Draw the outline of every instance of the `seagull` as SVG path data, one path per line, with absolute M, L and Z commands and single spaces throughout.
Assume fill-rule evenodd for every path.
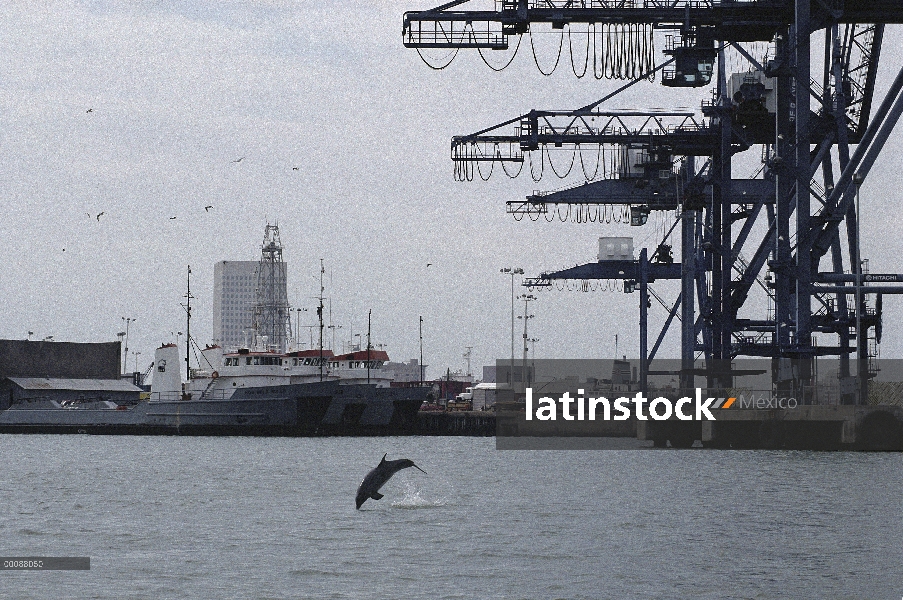
M 86 113 L 91 113 L 93 112 L 93 108 L 88 108 L 90 109 L 87 109 Z
M 98 222 L 100 221 L 100 217 L 105 214 L 105 212 L 101 212 L 95 216 Z
M 426 267 L 427 266 L 428 267 L 432 266 L 432 263 L 427 263 Z
M 299 169 L 299 167 L 293 167 L 292 170 L 294 171 L 298 171 Z
M 238 163 L 242 161 L 245 157 L 242 157 L 236 160 L 231 161 L 231 162 L 236 163 Z
M 171 218 L 170 216 L 170 220 L 175 220 L 176 218 L 176 216 L 172 216 Z
M 212 206 L 214 205 L 208 205 L 204 207 L 205 211 L 205 212 L 209 212 L 209 209 L 214 207 Z

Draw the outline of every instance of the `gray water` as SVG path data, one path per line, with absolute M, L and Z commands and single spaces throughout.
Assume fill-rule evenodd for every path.
M 2 435 L 0 481 L 0 554 L 7 556 L 91 556 L 91 571 L 0 571 L 0 598 L 428 598 L 900 598 L 903 594 L 903 455 L 891 454 L 688 450 L 498 451 L 492 438 L 211 438 Z M 387 451 L 391 458 L 410 457 L 429 474 L 403 470 L 383 488 L 384 498 L 355 511 L 354 496 L 359 482 Z

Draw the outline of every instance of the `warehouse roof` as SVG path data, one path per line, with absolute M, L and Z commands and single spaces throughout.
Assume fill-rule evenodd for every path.
M 114 379 L 86 379 L 10 377 L 8 379 L 16 385 L 27 390 L 60 390 L 83 391 L 126 392 L 138 392 L 143 391 L 128 380 Z

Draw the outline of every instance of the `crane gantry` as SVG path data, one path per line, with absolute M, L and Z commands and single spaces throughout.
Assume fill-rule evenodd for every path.
M 407 48 L 505 49 L 533 28 L 547 25 L 556 30 L 582 25 L 593 40 L 593 69 L 609 79 L 630 79 L 626 85 L 596 102 L 570 111 L 532 110 L 472 134 L 453 137 L 451 144 L 456 179 L 468 180 L 482 164 L 530 163 L 531 174 L 549 149 L 571 149 L 577 154 L 587 183 L 562 191 L 535 194 L 507 204 L 509 213 L 555 218 L 563 206 L 589 215 L 600 206 L 623 206 L 632 225 L 643 225 L 651 211 L 674 211 L 673 226 L 654 249 L 641 248 L 638 260 L 602 261 L 542 274 L 525 283 L 539 287 L 557 279 L 620 279 L 640 294 L 640 375 L 644 386 L 649 366 L 678 310 L 681 327 L 681 388 L 693 387 L 694 374 L 706 374 L 712 387 L 730 387 L 732 359 L 747 356 L 789 361 L 793 366 L 774 385 L 793 391 L 806 404 L 814 384 L 812 361 L 817 356 L 839 356 L 843 403 L 864 402 L 866 381 L 874 374 L 875 345 L 881 340 L 882 295 L 903 293 L 903 274 L 864 274 L 860 245 L 858 191 L 903 111 L 903 68 L 876 109 L 872 102 L 885 25 L 903 23 L 903 0 L 498 0 L 490 10 L 462 10 L 469 0 L 456 0 L 430 10 L 405 12 L 402 41 Z M 611 111 L 605 102 L 633 85 L 647 85 L 656 75 L 661 84 L 677 88 L 714 87 L 700 105 L 700 114 L 683 111 Z M 658 279 L 681 280 L 681 290 L 651 351 L 648 347 L 649 284 Z M 734 156 L 761 147 L 762 169 L 753 180 L 733 177 Z M 762 289 L 774 309 L 758 319 L 741 312 L 754 289 Z M 746 72 L 730 73 L 724 57 L 727 49 L 743 55 L 752 67 Z M 587 147 L 596 147 L 605 166 L 587 171 L 583 156 Z M 675 265 L 667 239 L 680 223 L 681 257 Z M 743 45 L 750 42 L 767 42 L 769 55 L 755 58 Z M 653 65 L 655 32 L 666 37 L 660 63 Z M 828 344 L 813 342 L 816 332 L 834 339 Z M 813 49 L 824 49 L 821 59 L 813 60 Z M 602 50 L 599 60 L 597 35 L 601 30 Z M 706 367 L 696 368 L 699 355 Z

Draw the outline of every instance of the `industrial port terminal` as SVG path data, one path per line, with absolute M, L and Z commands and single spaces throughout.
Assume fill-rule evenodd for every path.
M 538 294 L 569 288 L 613 287 L 638 308 L 638 347 L 628 352 L 635 360 L 607 355 L 606 370 L 625 362 L 634 371 L 622 390 L 651 396 L 663 386 L 686 397 L 698 390 L 717 398 L 736 398 L 754 389 L 767 395 L 763 406 L 745 403 L 712 423 L 671 419 L 632 423 L 616 435 L 636 436 L 659 447 L 796 448 L 903 450 L 903 375 L 894 360 L 879 356 L 882 336 L 900 333 L 884 323 L 884 297 L 903 293 L 903 273 L 871 273 L 861 240 L 877 233 L 861 229 L 864 181 L 882 176 L 872 169 L 903 114 L 903 68 L 882 59 L 886 26 L 903 23 L 901 0 L 587 0 L 560 2 L 553 0 L 457 0 L 431 9 L 403 13 L 403 46 L 417 50 L 431 68 L 442 70 L 451 63 L 430 63 L 429 50 L 476 50 L 484 60 L 488 50 L 514 57 L 524 40 L 545 29 L 562 37 L 555 66 L 569 62 L 575 76 L 624 81 L 618 89 L 571 111 L 535 108 L 450 140 L 454 179 L 467 182 L 503 173 L 513 179 L 526 170 L 536 183 L 547 174 L 584 176 L 578 184 L 553 191 L 531 190 L 524 198 L 506 201 L 506 212 L 527 227 L 536 222 L 620 223 L 646 236 L 599 237 L 597 260 L 562 269 L 503 269 L 512 283 L 512 349 L 493 383 L 509 394 L 495 406 L 499 415 L 522 413 L 527 389 L 542 380 L 537 366 L 527 366 L 527 304 Z M 278 226 L 266 225 L 260 261 L 221 261 L 215 270 L 213 362 L 202 363 L 191 335 L 191 288 L 186 295 L 185 361 L 187 379 L 197 382 L 180 390 L 185 400 L 205 398 L 226 387 L 225 370 L 240 366 L 291 368 L 318 367 L 356 384 L 377 386 L 388 357 L 371 342 L 369 330 L 348 353 L 324 355 L 323 290 L 321 277 L 318 341 L 311 325 L 308 349 L 300 350 L 300 325 L 292 326 Z M 66 366 L 50 374 L 45 367 L 60 358 L 48 342 L 7 343 L 0 371 L 3 411 L 30 395 L 28 377 L 122 379 L 100 362 L 66 359 Z M 451 376 L 425 381 L 421 355 L 419 377 L 406 380 L 407 387 L 435 388 L 408 433 L 487 435 L 495 431 L 495 411 L 473 411 L 463 385 L 452 386 Z M 659 86 L 690 100 L 694 108 L 612 108 L 630 93 Z M 523 359 L 514 360 L 514 275 L 523 275 Z M 585 59 L 575 55 L 574 32 L 586 37 Z M 665 311 L 661 329 L 650 327 L 651 310 Z M 57 382 L 54 392 L 71 393 L 79 386 Z M 123 349 L 94 345 L 102 358 Z M 878 76 L 888 70 L 889 85 L 879 93 Z M 677 356 L 663 356 L 669 343 L 680 349 Z M 109 394 L 137 393 L 115 384 Z M 69 373 L 79 363 L 86 367 L 82 375 Z M 791 410 L 777 401 L 789 398 L 795 402 Z M 737 176 L 752 164 L 754 175 Z M 610 392 L 618 385 L 612 372 Z
M 717 395 L 728 396 L 744 373 L 734 362 L 747 356 L 767 361 L 772 395 L 797 398 L 803 411 L 734 411 L 735 423 L 714 423 L 714 429 L 673 421 L 658 423 L 658 431 L 640 431 L 659 445 L 685 446 L 697 440 L 719 447 L 841 447 L 869 437 L 870 446 L 901 450 L 902 416 L 879 380 L 883 296 L 903 293 L 903 273 L 869 273 L 859 240 L 874 232 L 860 231 L 860 189 L 872 168 L 903 111 L 903 68 L 880 61 L 885 26 L 903 21 L 900 1 L 830 0 L 578 1 L 502 0 L 483 10 L 467 0 L 457 0 L 430 10 L 410 10 L 403 15 L 404 45 L 422 53 L 437 49 L 489 51 L 516 53 L 523 39 L 548 30 L 562 34 L 557 65 L 572 66 L 575 76 L 626 80 L 619 90 L 572 110 L 531 109 L 450 141 L 455 178 L 469 181 L 503 171 L 511 177 L 527 169 L 535 182 L 546 172 L 583 172 L 584 183 L 554 192 L 533 191 L 525 199 L 507 201 L 507 211 L 519 220 L 593 222 L 616 219 L 641 228 L 653 214 L 665 215 L 666 230 L 653 244 L 635 249 L 630 238 L 600 240 L 599 261 L 531 275 L 523 285 L 538 292 L 565 281 L 584 286 L 615 280 L 639 305 L 639 388 L 647 391 L 664 338 L 671 328 L 680 333 L 679 388 L 685 392 L 701 386 Z M 610 109 L 626 90 L 659 85 L 685 90 L 699 109 Z M 839 392 L 832 406 L 819 406 L 818 361 L 833 359 Z M 654 300 L 668 312 L 661 332 L 649 332 L 648 315 Z M 892 83 L 884 96 L 875 95 L 879 65 L 891 69 Z M 670 299 L 652 290 L 651 283 L 679 281 L 679 291 Z M 751 159 L 760 163 L 754 177 L 738 179 L 739 165 Z M 586 58 L 580 41 L 575 61 L 573 34 L 586 35 Z M 663 61 L 656 65 L 654 44 L 664 38 Z M 727 56 L 738 57 L 743 69 L 731 70 Z

